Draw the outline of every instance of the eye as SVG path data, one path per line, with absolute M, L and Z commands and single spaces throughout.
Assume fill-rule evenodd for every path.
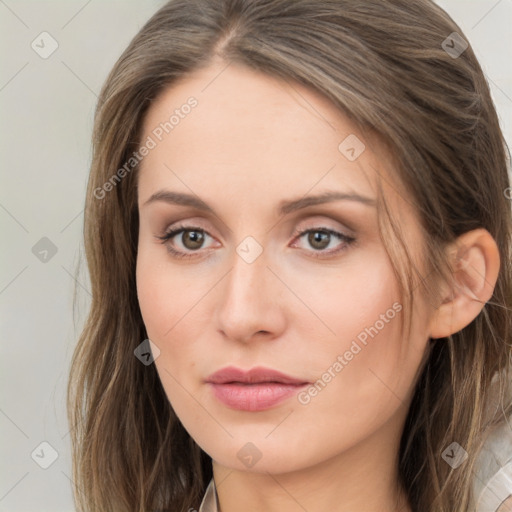
M 173 257 L 180 259 L 195 257 L 200 256 L 200 249 L 202 249 L 205 242 L 206 238 L 213 238 L 204 229 L 194 226 L 187 226 L 179 225 L 174 228 L 169 230 L 161 236 L 156 236 L 167 248 Z M 347 249 L 355 240 L 354 238 L 326 227 L 319 227 L 306 230 L 296 230 L 293 234 L 297 240 L 307 237 L 307 242 L 314 251 L 309 251 L 313 257 L 322 258 L 333 256 Z M 333 242 L 338 241 L 338 247 L 330 250 L 325 250 Z M 181 242 L 182 248 L 176 248 L 174 240 L 176 238 Z M 180 233 L 182 237 L 177 237 Z
M 355 241 L 355 238 L 349 236 L 326 227 L 319 227 L 301 231 L 297 230 L 294 234 L 299 239 L 306 238 L 307 243 L 314 249 L 311 253 L 312 256 L 320 258 L 325 257 L 329 257 L 339 253 L 347 249 L 349 245 Z M 338 241 L 338 247 L 334 249 L 325 250 L 331 243 Z
M 180 259 L 183 258 L 195 257 L 194 252 L 198 252 L 202 247 L 206 237 L 212 238 L 206 231 L 201 228 L 192 226 L 178 226 L 157 237 L 167 246 L 168 251 L 175 257 Z M 174 248 L 170 242 L 181 233 L 182 234 L 178 239 L 185 250 L 192 251 L 192 253 L 188 253 L 183 250 Z

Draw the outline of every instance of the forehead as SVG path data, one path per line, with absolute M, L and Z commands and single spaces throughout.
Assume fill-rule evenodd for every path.
M 161 187 L 170 187 L 204 196 L 221 190 L 224 197 L 237 198 L 243 192 L 246 202 L 272 198 L 276 202 L 281 198 L 334 189 L 375 197 L 374 181 L 378 174 L 387 173 L 387 154 L 376 138 L 365 135 L 322 94 L 295 82 L 278 79 L 240 65 L 215 62 L 208 67 L 190 74 L 165 89 L 152 104 L 145 116 L 141 141 L 153 140 L 153 147 L 141 162 L 139 180 L 139 204 Z

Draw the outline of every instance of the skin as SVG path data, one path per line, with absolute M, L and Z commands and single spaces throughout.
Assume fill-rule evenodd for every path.
M 376 178 L 383 175 L 384 193 L 404 232 L 419 272 L 423 274 L 419 220 L 407 195 L 394 180 L 390 156 L 376 139 L 363 134 L 323 96 L 300 85 L 283 82 L 238 65 L 215 62 L 166 89 L 149 108 L 143 127 L 142 141 L 192 95 L 199 104 L 143 158 L 138 179 L 140 227 L 136 278 L 139 301 L 148 336 L 161 352 L 154 362 L 166 393 L 181 422 L 200 447 L 211 456 L 221 512 L 245 511 L 411 511 L 397 483 L 397 452 L 417 373 L 430 337 L 439 337 L 472 319 L 452 303 L 460 295 L 447 286 L 441 307 L 435 307 L 416 293 L 415 310 L 398 312 L 306 405 L 293 397 L 265 411 L 249 412 L 230 409 L 215 398 L 204 380 L 215 371 L 230 364 L 245 369 L 263 365 L 314 384 L 363 331 L 374 324 L 400 299 L 395 275 L 379 235 L 376 207 L 353 200 L 338 200 L 281 215 L 277 213 L 279 202 L 334 190 L 376 199 Z M 459 281 L 478 290 L 481 300 L 491 288 L 473 276 L 484 275 L 492 286 L 494 268 L 493 243 L 481 230 L 464 241 L 472 249 L 463 253 L 476 273 Z M 152 195 L 161 190 L 189 193 L 209 204 L 214 213 L 157 200 L 148 202 Z M 293 234 L 325 227 L 356 239 L 348 244 L 332 236 L 324 248 L 306 235 Z M 349 161 L 337 147 L 349 134 L 355 134 L 367 147 L 355 161 Z M 250 235 L 264 251 L 250 264 L 235 249 Z M 180 223 L 190 229 L 164 244 L 158 237 Z M 400 316 L 412 314 L 412 330 L 406 341 L 400 331 Z M 241 451 L 262 457 L 250 468 L 237 455 Z M 202 245 L 186 237 L 199 228 L 207 232 Z M 193 257 L 179 260 L 168 252 L 168 245 Z

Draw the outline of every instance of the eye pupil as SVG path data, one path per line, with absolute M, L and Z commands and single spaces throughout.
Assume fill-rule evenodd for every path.
M 319 231 L 309 232 L 308 240 L 312 246 L 318 249 L 323 249 L 327 246 L 329 242 L 330 234 L 325 232 Z
M 204 238 L 204 233 L 198 231 L 194 231 L 190 230 L 191 231 L 184 231 L 182 236 L 182 240 L 185 246 L 189 249 L 195 249 L 200 248 L 203 242 Z M 191 246 L 188 245 L 189 241 L 191 244 Z

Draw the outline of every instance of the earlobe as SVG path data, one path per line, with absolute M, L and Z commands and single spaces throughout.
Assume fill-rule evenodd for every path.
M 487 230 L 481 228 L 464 233 L 447 249 L 447 257 L 451 259 L 450 266 L 452 270 L 451 283 L 445 283 L 440 305 L 433 314 L 430 324 L 430 338 L 439 338 L 446 337 L 459 331 L 468 325 L 476 318 L 493 294 L 499 272 L 500 264 L 499 250 L 494 239 Z

